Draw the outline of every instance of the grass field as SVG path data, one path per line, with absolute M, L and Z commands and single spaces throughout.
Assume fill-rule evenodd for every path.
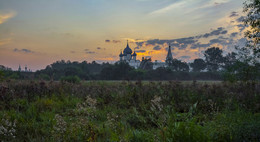
M 102 142 L 106 141 L 147 142 L 160 141 L 164 142 L 179 141 L 187 142 L 191 141 L 260 141 L 260 83 L 256 82 L 246 83 L 236 83 L 232 84 L 223 82 L 207 81 L 182 82 L 168 81 L 161 82 L 151 81 L 138 82 L 116 81 L 88 81 L 77 84 L 72 84 L 64 82 L 19 81 L 9 81 L 0 83 L 0 137 L 1 141 L 98 141 Z

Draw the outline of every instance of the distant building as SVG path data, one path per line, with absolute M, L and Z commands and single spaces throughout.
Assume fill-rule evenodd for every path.
M 171 46 L 169 44 L 168 53 L 166 57 L 166 61 L 165 59 L 166 64 L 169 64 L 173 59 L 171 51 Z
M 138 68 L 145 69 L 149 69 L 147 68 L 155 69 L 159 68 L 160 67 L 167 67 L 169 63 L 173 60 L 173 58 L 171 50 L 171 46 L 169 44 L 169 47 L 165 62 L 160 62 L 156 60 L 154 61 L 156 62 L 150 62 L 152 61 L 150 57 L 149 58 L 142 58 L 142 63 L 140 60 L 136 60 L 137 55 L 135 51 L 133 53 L 131 48 L 130 48 L 127 40 L 127 45 L 125 49 L 119 54 L 120 62 L 127 62 L 128 64 L 136 69 Z M 151 64 L 152 64 L 152 68 L 151 68 Z
M 19 64 L 18 71 L 21 72 L 21 66 Z
M 22 72 L 32 72 L 32 70 L 30 68 L 29 70 L 26 64 L 23 71 L 20 65 L 19 66 L 17 71 Z
M 123 50 L 123 54 L 122 51 L 119 55 L 121 63 L 122 62 L 126 62 L 131 66 L 137 69 L 140 65 L 141 61 L 140 63 L 140 60 L 136 60 L 137 55 L 135 51 L 134 52 L 133 54 L 131 47 L 130 49 L 129 45 L 127 40 L 127 45 L 125 49 Z
M 27 67 L 27 65 L 25 65 L 25 72 L 28 72 Z

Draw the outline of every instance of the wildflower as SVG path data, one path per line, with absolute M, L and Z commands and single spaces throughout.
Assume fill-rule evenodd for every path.
M 161 103 L 161 97 L 159 96 L 154 96 L 154 98 L 155 99 L 151 100 L 151 104 L 152 104 L 151 110 L 155 110 L 154 111 L 158 109 L 160 113 L 161 110 L 162 112 L 163 106 Z
M 97 99 L 94 99 L 89 96 L 87 96 L 86 102 L 88 106 L 94 109 L 96 108 L 97 101 L 95 100 Z
M 86 110 L 88 108 L 95 110 L 96 109 L 96 105 L 97 103 L 96 99 L 94 99 L 89 96 L 87 96 L 86 99 L 86 101 L 82 103 L 77 104 L 77 109 L 80 110 Z
M 16 129 L 16 121 L 15 119 L 12 123 L 9 119 L 6 119 L 2 118 L 0 128 L 0 138 L 1 136 L 1 135 L 7 138 L 15 138 L 16 136 L 15 137 Z
M 63 116 L 61 116 L 58 114 L 55 115 L 56 124 L 53 128 L 55 129 L 53 130 L 60 134 L 64 134 L 66 131 L 67 124 L 62 117 Z
M 78 103 L 76 109 L 74 109 L 74 112 L 79 115 L 83 115 L 94 119 L 96 116 L 95 114 L 97 101 L 89 96 L 87 96 L 85 101 L 82 103 Z
M 113 113 L 108 113 L 107 116 L 107 120 L 106 125 L 114 130 L 116 130 L 117 126 L 116 125 L 117 119 L 118 121 L 119 116 Z

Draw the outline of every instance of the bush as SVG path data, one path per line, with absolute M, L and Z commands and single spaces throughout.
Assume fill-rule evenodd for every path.
M 0 70 L 0 82 L 4 80 L 4 75 L 3 71 Z
M 187 122 L 170 122 L 170 123 L 167 128 L 163 131 L 162 136 L 163 141 L 170 142 L 174 141 L 183 142 L 204 142 L 209 140 L 207 136 L 203 130 L 203 127 L 199 125 L 194 122 L 190 121 Z
M 239 110 L 238 110 L 234 112 L 230 112 L 230 111 L 220 114 L 217 115 L 212 122 L 210 122 L 205 126 L 207 130 L 208 134 L 211 138 L 212 141 L 232 141 L 236 142 L 255 141 L 260 141 L 260 119 L 259 115 L 257 115 Z
M 65 76 L 67 77 L 62 77 L 61 80 L 61 82 L 65 82 L 74 83 L 80 83 L 80 78 L 77 76 Z
M 132 138 L 131 136 L 129 141 L 132 142 L 151 142 L 155 141 L 154 139 L 154 135 L 151 133 L 144 131 L 135 130 L 131 133 L 133 133 Z

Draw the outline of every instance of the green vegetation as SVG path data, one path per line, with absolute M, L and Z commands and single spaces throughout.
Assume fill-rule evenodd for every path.
M 193 82 L 185 83 L 168 81 L 166 82 L 89 82 L 74 83 L 60 82 L 11 81 L 3 81 L 0 85 L 0 137 L 1 141 L 103 141 L 131 141 L 135 142 L 144 141 L 160 141 L 164 142 L 179 141 L 232 141 L 236 142 L 243 141 L 260 141 L 260 86 L 259 82 L 244 83 L 203 83 Z
M 236 53 L 230 53 L 224 56 L 221 49 L 215 47 L 207 49 L 204 54 L 206 60 L 196 59 L 190 65 L 194 71 L 190 72 L 189 64 L 175 59 L 167 62 L 170 67 L 151 70 L 151 65 L 144 69 L 133 69 L 127 64 L 122 62 L 111 65 L 107 63 L 102 64 L 82 62 L 58 61 L 35 73 L 25 72 L 14 72 L 1 65 L 0 76 L 0 141 L 67 141 L 114 142 L 118 141 L 127 142 L 170 142 L 174 141 L 181 142 L 235 142 L 260 141 L 260 90 L 259 75 L 260 71 L 259 56 L 259 19 L 254 18 L 255 13 L 259 14 L 259 0 L 251 0 L 245 3 L 244 11 L 248 13 L 244 24 L 251 26 L 252 31 L 248 31 L 245 36 L 249 38 L 248 46 L 239 50 L 239 60 Z M 184 82 L 168 81 L 160 82 L 110 81 L 105 82 L 85 81 L 80 80 L 145 80 L 195 80 L 191 82 Z M 196 79 L 209 80 L 220 80 L 224 79 L 230 82 L 197 82 Z M 49 81 L 32 81 L 36 79 Z M 206 68 L 208 72 L 200 72 Z M 23 79 L 31 79 L 26 81 Z
M 80 78 L 77 76 L 65 76 L 67 77 L 62 77 L 61 80 L 61 82 L 65 82 L 74 83 L 79 83 L 80 82 Z

